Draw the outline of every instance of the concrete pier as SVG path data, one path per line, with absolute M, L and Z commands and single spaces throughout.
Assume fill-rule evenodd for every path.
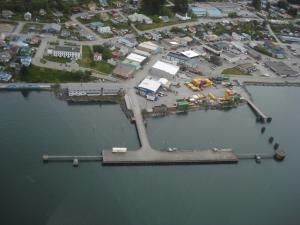
M 256 115 L 258 119 L 259 118 L 262 122 L 266 122 L 271 118 L 269 117 L 262 112 L 251 100 L 247 100 L 248 105 L 249 105 Z
M 101 155 L 95 156 L 89 155 L 91 156 L 83 156 L 77 155 L 79 156 L 73 155 L 75 156 L 67 155 L 43 155 L 42 159 L 43 159 L 44 162 L 57 161 L 74 161 L 76 158 L 79 161 L 102 161 L 102 157 Z
M 130 98 L 131 108 L 133 112 L 134 116 L 134 121 L 136 125 L 141 147 L 139 150 L 133 151 L 129 151 L 122 153 L 114 153 L 110 150 L 105 150 L 102 152 L 104 165 L 113 165 L 130 164 L 134 165 L 141 164 L 172 164 L 207 163 L 238 163 L 238 158 L 231 149 L 211 150 L 213 149 L 203 150 L 188 150 L 164 151 L 156 150 L 152 148 L 149 142 L 147 133 L 141 112 L 136 95 L 133 89 L 128 91 L 128 97 Z

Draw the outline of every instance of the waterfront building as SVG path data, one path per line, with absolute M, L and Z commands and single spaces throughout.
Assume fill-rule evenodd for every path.
M 161 83 L 160 82 L 153 79 L 147 78 L 146 78 L 138 85 L 138 89 L 142 92 L 143 92 L 144 95 L 155 94 L 156 94 L 161 85 Z
M 114 70 L 113 70 L 112 74 L 123 79 L 125 79 L 132 78 L 134 75 L 135 71 L 136 71 L 134 66 L 126 64 L 118 64 Z
M 75 96 L 108 96 L 119 95 L 123 88 L 116 84 L 106 83 L 96 84 L 98 83 L 86 83 L 84 84 L 67 84 L 66 87 L 68 91 L 68 94 L 70 97 Z
M 161 61 L 157 61 L 152 67 L 150 71 L 151 73 L 151 74 L 155 75 L 159 77 L 163 77 L 169 79 L 174 79 L 174 78 L 177 74 L 179 71 L 179 66 L 168 63 Z

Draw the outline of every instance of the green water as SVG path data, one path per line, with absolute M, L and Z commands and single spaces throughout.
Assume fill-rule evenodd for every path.
M 261 125 L 256 123 L 252 112 L 245 106 L 225 112 L 194 112 L 184 116 L 172 116 L 161 119 L 149 119 L 147 127 L 152 145 L 158 148 L 169 146 L 184 148 L 230 147 L 239 153 L 256 152 L 273 152 L 266 140 L 271 134 L 289 156 L 281 164 L 272 160 L 265 160 L 259 165 L 252 160 L 245 160 L 236 165 L 218 165 L 103 167 L 98 163 L 81 163 L 79 168 L 75 169 L 68 163 L 49 163 L 44 165 L 41 160 L 42 154 L 97 154 L 102 149 L 118 146 L 126 146 L 133 150 L 139 147 L 134 127 L 127 120 L 118 105 L 69 105 L 62 101 L 56 99 L 52 93 L 44 92 L 38 93 L 34 92 L 25 98 L 18 92 L 0 93 L 0 154 L 1 158 L 0 171 L 0 200 L 1 224 L 10 225 L 26 224 L 37 225 L 47 224 L 56 225 L 92 225 L 96 224 L 119 225 L 164 225 L 201 224 L 206 225 L 227 224 L 238 225 L 242 224 L 257 225 L 298 225 L 300 206 L 300 182 L 298 177 L 300 153 L 298 149 L 300 104 L 294 104 L 299 102 L 300 89 L 292 88 L 256 88 L 250 88 L 258 105 L 274 119 L 263 136 L 259 132 Z

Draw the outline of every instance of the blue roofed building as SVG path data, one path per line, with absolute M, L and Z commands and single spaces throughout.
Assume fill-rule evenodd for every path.
M 93 22 L 89 24 L 90 28 L 94 30 L 96 30 L 100 27 L 104 26 L 105 25 L 101 22 Z
M 272 53 L 273 57 L 275 57 L 279 59 L 283 59 L 285 58 L 285 54 L 284 49 L 270 41 L 265 41 L 264 43 L 264 47 L 269 51 Z
M 210 17 L 222 17 L 222 12 L 218 9 L 214 7 L 210 7 L 206 9 L 207 13 L 207 16 Z
M 30 56 L 22 56 L 20 59 L 21 64 L 27 67 L 30 66 L 32 59 Z
M 194 15 L 198 17 L 206 17 L 204 16 L 211 17 L 222 17 L 223 15 L 221 11 L 218 8 L 209 6 L 204 5 L 206 6 L 191 6 L 190 8 L 190 12 Z
M 190 12 L 194 15 L 198 17 L 205 17 L 207 14 L 206 8 L 196 6 L 192 6 L 191 8 L 190 6 Z
M 0 71 L 0 81 L 3 81 L 8 82 L 12 77 L 12 75 L 6 72 L 2 71 Z
M 46 24 L 44 25 L 42 30 L 44 31 L 42 32 L 51 33 L 59 33 L 61 30 L 61 25 L 53 23 L 49 24 Z

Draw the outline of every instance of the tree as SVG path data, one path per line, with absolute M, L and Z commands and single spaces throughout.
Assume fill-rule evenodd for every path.
M 155 14 L 159 14 L 160 10 L 161 12 L 161 7 L 165 2 L 165 0 L 142 0 L 141 8 L 145 13 L 154 15 Z
M 288 9 L 287 13 L 292 16 L 295 17 L 297 16 L 298 12 L 299 11 L 295 8 L 292 8 L 292 7 Z
M 237 18 L 238 16 L 239 15 L 235 12 L 230 12 L 229 14 L 228 12 L 228 17 L 233 18 Z
M 105 61 L 111 58 L 112 56 L 112 54 L 110 50 L 106 48 L 105 48 L 102 53 L 102 57 L 104 61 L 105 59 Z
M 266 10 L 268 13 L 271 5 L 270 2 L 267 2 L 266 6 Z
M 252 5 L 256 10 L 260 10 L 261 8 L 261 0 L 252 0 Z
M 183 14 L 187 13 L 188 9 L 188 0 L 174 0 L 174 6 L 173 10 L 176 12 L 181 13 L 179 14 Z
M 288 9 L 289 3 L 285 0 L 280 0 L 278 3 L 278 7 L 286 10 Z

